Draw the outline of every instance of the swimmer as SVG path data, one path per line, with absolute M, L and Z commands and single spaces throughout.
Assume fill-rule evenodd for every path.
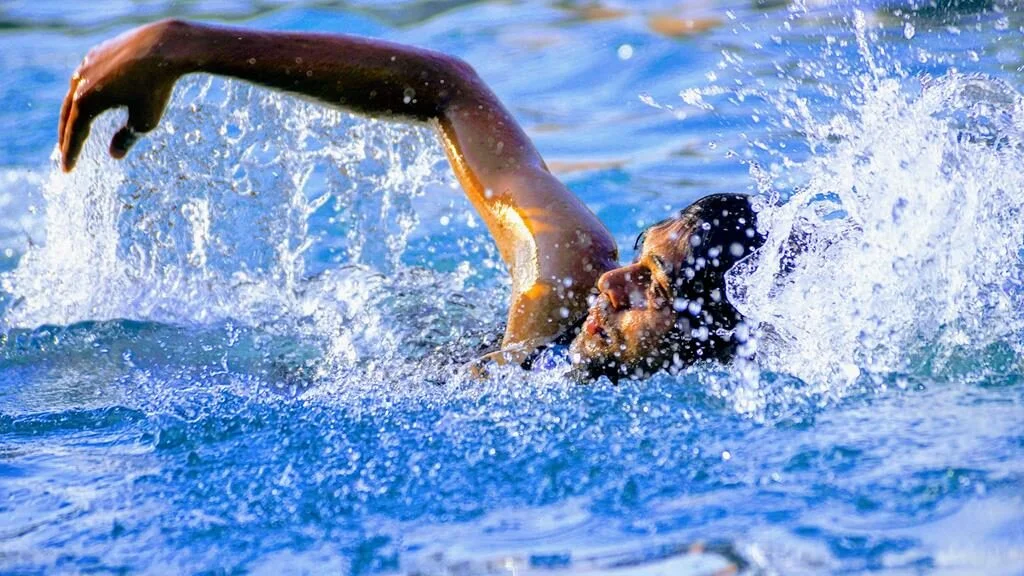
M 724 281 L 726 270 L 763 244 L 749 200 L 739 193 L 704 197 L 675 216 L 647 229 L 637 241 L 638 259 L 620 267 L 615 240 L 593 212 L 554 177 L 524 131 L 473 69 L 460 59 L 436 52 L 383 41 L 340 35 L 259 31 L 166 19 L 134 29 L 91 50 L 74 73 L 61 111 L 58 137 L 63 171 L 72 171 L 95 118 L 108 109 L 127 108 L 128 120 L 113 136 L 108 150 L 114 158 L 123 158 L 137 139 L 157 126 L 177 80 L 190 73 L 225 76 L 303 96 L 354 113 L 395 121 L 428 123 L 435 128 L 458 181 L 492 235 L 511 276 L 512 291 L 506 327 L 500 349 L 484 357 L 477 365 L 514 363 L 529 368 L 547 361 L 554 351 L 563 350 L 581 375 L 592 378 L 644 377 L 661 370 L 675 370 L 703 359 L 727 361 L 736 354 L 741 315 L 726 299 Z

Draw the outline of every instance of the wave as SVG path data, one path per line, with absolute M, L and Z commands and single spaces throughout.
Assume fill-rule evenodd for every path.
M 8 301 L 0 323 L 5 332 L 88 321 L 123 319 L 191 326 L 240 324 L 274 345 L 260 352 L 269 362 L 281 357 L 291 368 L 264 370 L 270 380 L 320 382 L 315 393 L 352 395 L 409 389 L 408 382 L 450 381 L 458 366 L 499 334 L 509 287 L 491 242 L 469 214 L 459 230 L 447 215 L 462 201 L 434 138 L 427 130 L 361 119 L 242 84 L 199 77 L 178 87 L 165 122 L 123 164 L 106 157 L 103 138 L 119 123 L 116 113 L 99 119 L 77 170 L 68 176 L 54 169 L 44 184 L 46 242 L 31 247 L 14 270 L 0 275 Z M 699 366 L 696 379 L 742 413 L 844 397 L 856 383 L 909 386 L 918 375 L 973 377 L 1018 370 L 1022 336 L 1021 307 L 1024 176 L 1012 167 L 1024 165 L 1022 96 L 1009 84 L 994 78 L 951 73 L 938 78 L 885 75 L 859 29 L 861 70 L 849 69 L 857 88 L 821 119 L 798 90 L 739 94 L 718 89 L 683 92 L 684 100 L 715 109 L 715 100 L 756 95 L 777 107 L 775 125 L 806 139 L 807 159 L 785 161 L 769 170 L 750 164 L 767 245 L 730 275 L 729 296 L 756 326 L 757 364 L 741 364 L 729 372 Z M 503 373 L 480 393 L 517 383 L 550 385 L 557 377 Z M 787 192 L 776 185 L 782 174 L 803 184 Z M 442 228 L 417 226 L 420 219 L 441 215 Z M 281 335 L 301 345 L 281 344 Z
M 867 81 L 850 107 L 819 123 L 805 116 L 801 128 L 815 154 L 795 168 L 807 175 L 806 182 L 783 202 L 768 173 L 752 166 L 761 196 L 760 222 L 770 235 L 766 246 L 732 275 L 729 294 L 741 310 L 760 325 L 756 346 L 763 368 L 794 375 L 822 390 L 841 390 L 862 378 L 893 373 L 966 376 L 985 377 L 992 368 L 1018 370 L 1024 324 L 1021 251 L 1024 246 L 1024 175 L 1016 168 L 1024 163 L 1024 101 L 1014 87 L 993 77 L 952 73 L 939 78 L 878 78 Z
M 499 330 L 499 317 L 490 312 L 494 292 L 507 290 L 494 266 L 470 267 L 463 260 L 444 270 L 410 263 L 430 251 L 416 235 L 420 214 L 437 212 L 444 199 L 459 198 L 440 148 L 429 130 L 365 120 L 239 83 L 197 77 L 178 87 L 164 123 L 141 143 L 129 162 L 116 162 L 105 154 L 105 137 L 124 119 L 114 112 L 97 120 L 78 169 L 68 176 L 53 168 L 41 188 L 45 205 L 45 240 L 29 248 L 15 269 L 0 276 L 8 300 L 0 324 L 7 331 L 45 325 L 66 326 L 85 321 L 124 319 L 183 325 L 209 325 L 232 321 L 273 334 L 288 334 L 320 344 L 329 371 L 387 364 L 390 359 L 422 357 L 422 347 L 457 337 L 468 325 L 485 332 Z M 462 254 L 483 254 L 485 263 L 496 260 L 492 244 L 482 234 L 455 245 Z M 429 190 L 428 206 L 413 206 Z

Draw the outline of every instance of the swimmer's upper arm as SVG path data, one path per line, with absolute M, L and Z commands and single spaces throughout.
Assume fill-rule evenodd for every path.
M 438 122 L 443 144 L 453 169 L 464 190 L 492 234 L 512 277 L 512 298 L 503 346 L 520 345 L 537 340 L 545 341 L 562 333 L 585 315 L 588 296 L 598 277 L 615 262 L 617 251 L 613 238 L 596 216 L 550 172 L 526 134 L 497 98 L 467 66 L 465 80 L 472 89 L 464 90 L 446 106 Z

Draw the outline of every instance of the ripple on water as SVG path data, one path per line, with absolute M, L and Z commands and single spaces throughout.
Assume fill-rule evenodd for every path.
M 633 219 L 655 213 L 622 194 L 624 187 L 653 182 L 644 203 L 685 179 L 690 190 L 722 177 L 728 183 L 740 158 L 766 160 L 750 166 L 772 242 L 752 268 L 740 271 L 732 294 L 762 324 L 757 363 L 696 368 L 646 381 L 577 386 L 558 374 L 497 371 L 488 382 L 467 381 L 458 366 L 499 333 L 508 286 L 492 245 L 454 190 L 442 156 L 429 132 L 359 121 L 293 99 L 217 80 L 191 79 L 176 92 L 166 123 L 140 145 L 134 162 L 114 164 L 92 140 L 74 176 L 6 172 L 0 207 L 25 213 L 23 192 L 40 192 L 47 203 L 45 241 L 29 248 L 13 269 L 0 262 L 0 567 L 46 571 L 338 571 L 348 573 L 615 573 L 615 567 L 665 573 L 719 572 L 729 562 L 781 573 L 893 570 L 1001 571 L 1020 564 L 1020 384 L 1021 94 L 1011 85 L 984 75 L 906 73 L 872 13 L 843 24 L 803 15 L 806 6 L 763 14 L 786 22 L 777 45 L 762 29 L 735 36 L 763 44 L 751 50 L 733 38 L 707 89 L 666 81 L 684 107 L 644 100 L 674 122 L 643 121 L 662 140 L 673 131 L 696 132 L 670 142 L 681 166 L 654 174 L 620 161 L 608 172 L 588 173 L 580 191 L 618 209 L 614 234 L 632 234 Z M 936 26 L 913 14 L 914 42 L 934 37 Z M 17 223 L 0 217 L 0 246 L 20 233 Z M 631 62 L 644 62 L 649 46 L 630 37 Z M 707 183 L 692 180 L 689 162 L 708 162 Z M 463 8 L 478 16 L 505 9 L 491 4 Z M 112 132 L 116 118 L 101 118 L 94 133 Z M 704 542 L 706 557 L 683 553 Z

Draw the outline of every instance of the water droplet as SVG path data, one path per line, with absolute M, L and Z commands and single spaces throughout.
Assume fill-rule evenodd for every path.
M 618 47 L 617 54 L 620 59 L 624 61 L 632 58 L 634 51 L 632 46 L 628 44 L 623 44 Z
M 913 38 L 916 32 L 915 28 L 912 23 L 908 22 L 904 23 L 903 31 L 904 37 L 909 40 Z

